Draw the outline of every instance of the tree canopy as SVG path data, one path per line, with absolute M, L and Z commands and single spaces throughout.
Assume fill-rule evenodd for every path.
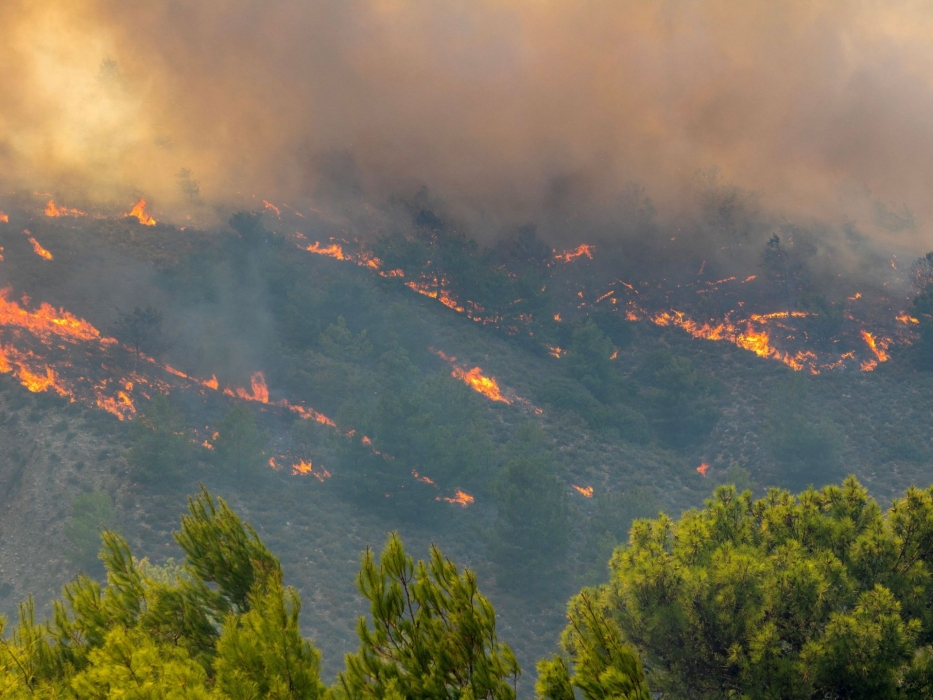
M 678 522 L 666 516 L 634 522 L 628 545 L 617 550 L 612 559 L 610 583 L 584 593 L 571 604 L 571 621 L 595 607 L 594 619 L 636 647 L 644 662 L 652 689 L 674 698 L 929 698 L 933 683 L 930 646 L 933 641 L 933 489 L 911 489 L 885 513 L 853 477 L 838 485 L 794 495 L 774 488 L 758 501 L 730 486 L 719 487 L 703 509 L 686 512 Z M 580 663 L 588 663 L 587 636 L 573 623 L 564 645 Z M 546 678 L 562 678 L 553 663 Z

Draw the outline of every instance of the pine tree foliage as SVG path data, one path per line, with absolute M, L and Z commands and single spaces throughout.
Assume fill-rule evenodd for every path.
M 650 695 L 638 655 L 630 645 L 624 642 L 621 632 L 613 619 L 605 614 L 596 599 L 599 591 L 585 590 L 572 599 L 568 608 L 568 626 L 562 636 L 561 645 L 571 663 L 564 657 L 556 655 L 551 659 L 538 662 L 539 675 L 536 689 L 540 695 L 551 700 L 575 700 L 574 687 L 578 688 L 586 700 L 650 700 Z
M 677 522 L 665 516 L 634 522 L 628 546 L 617 549 L 611 563 L 611 581 L 588 600 L 580 596 L 571 607 L 571 623 L 564 640 L 579 668 L 586 667 L 588 628 L 573 620 L 598 620 L 636 648 L 646 666 L 652 690 L 671 698 L 926 698 L 933 683 L 930 659 L 933 636 L 933 491 L 912 488 L 885 513 L 853 477 L 841 485 L 806 491 L 796 497 L 776 488 L 757 501 L 731 487 L 720 487 L 702 510 L 688 512 Z M 597 601 L 599 612 L 588 616 L 590 602 Z M 547 677 L 561 679 L 552 667 Z
M 243 523 L 224 502 L 203 490 L 189 501 L 189 510 L 176 537 L 186 555 L 184 570 L 150 577 L 145 573 L 152 566 L 140 566 L 122 537 L 105 531 L 101 556 L 108 577 L 105 586 L 83 574 L 65 586 L 63 600 L 54 602 L 52 619 L 37 624 L 31 598 L 20 606 L 19 625 L 0 639 L 0 698 L 76 698 L 150 700 L 157 698 L 207 698 L 316 700 L 326 692 L 319 678 L 319 652 L 300 633 L 298 623 L 300 604 L 296 591 L 283 586 L 280 562 L 265 548 L 253 529 Z
M 346 657 L 347 670 L 339 676 L 338 687 L 347 698 L 503 699 L 514 700 L 520 671 L 512 650 L 497 639 L 494 608 L 478 590 L 475 574 L 467 569 L 462 573 L 432 545 L 429 561 L 414 562 L 407 554 L 397 533 L 392 533 L 378 562 L 371 551 L 365 551 L 358 581 L 358 589 L 370 603 L 371 623 L 362 617 L 358 624 L 360 650 Z

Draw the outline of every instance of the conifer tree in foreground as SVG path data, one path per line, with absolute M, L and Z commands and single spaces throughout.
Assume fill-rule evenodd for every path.
M 67 585 L 50 621 L 36 623 L 32 599 L 21 604 L 19 626 L 0 638 L 0 698 L 48 698 L 141 699 L 172 698 L 252 700 L 315 700 L 323 698 L 515 699 L 519 668 L 511 649 L 497 640 L 494 608 L 478 591 L 475 575 L 469 569 L 462 573 L 433 546 L 429 562 L 411 560 L 397 534 L 391 534 L 379 561 L 371 551 L 365 552 L 357 585 L 370 604 L 371 620 L 359 620 L 360 649 L 347 657 L 347 667 L 332 688 L 326 689 L 319 676 L 320 653 L 299 630 L 300 598 L 294 590 L 284 586 L 280 562 L 226 504 L 203 489 L 191 499 L 175 538 L 185 554 L 184 566 L 160 568 L 135 560 L 123 538 L 105 531 L 101 556 L 108 578 L 105 586 L 83 574 Z
M 665 698 L 776 698 L 918 699 L 933 697 L 933 488 L 912 488 L 885 513 L 856 480 L 850 477 L 843 484 L 793 495 L 775 488 L 758 501 L 730 486 L 720 487 L 702 509 L 689 511 L 678 521 L 665 516 L 634 522 L 628 544 L 615 550 L 609 584 L 583 592 L 572 601 L 563 645 L 576 670 L 572 678 L 587 698 L 638 697 L 616 680 L 615 669 L 635 669 L 635 659 L 614 650 L 618 639 L 632 645 L 644 661 L 652 691 L 662 691 Z M 553 698 L 570 698 L 568 675 L 557 658 L 543 665 L 539 686 Z

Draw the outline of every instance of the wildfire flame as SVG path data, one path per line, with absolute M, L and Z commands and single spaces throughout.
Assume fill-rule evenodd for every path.
M 23 232 L 31 244 L 34 251 L 39 257 L 50 261 L 54 259 L 52 254 L 46 249 L 33 237 L 27 228 Z
M 436 486 L 436 484 L 433 480 L 428 477 L 424 476 L 420 476 L 416 470 L 412 470 L 412 475 L 416 480 L 427 484 Z
M 57 207 L 52 199 L 49 199 L 44 212 L 47 217 L 81 216 L 87 216 L 87 213 L 76 209 L 72 209 L 65 207 Z
M 708 464 L 704 462 L 695 469 L 701 476 L 706 477 L 709 466 Z
M 43 340 L 48 341 L 52 335 L 74 341 L 90 341 L 101 340 L 105 342 L 116 342 L 111 339 L 102 339 L 99 332 L 94 326 L 62 309 L 57 310 L 43 301 L 38 310 L 28 311 L 15 302 L 9 300 L 10 288 L 0 290 L 0 326 L 12 326 L 26 329 Z
M 593 257 L 593 251 L 595 251 L 595 246 L 587 244 L 582 244 L 575 249 L 558 253 L 555 250 L 555 258 L 563 262 L 570 262 L 575 259 L 585 256 L 592 261 Z
M 262 200 L 264 205 L 265 209 L 269 210 L 274 211 L 277 217 L 281 220 L 281 214 L 280 209 L 271 203 L 266 200 Z
M 466 493 L 459 488 L 455 490 L 455 495 L 452 497 L 436 497 L 435 500 L 459 505 L 464 508 L 475 502 L 474 497 Z
M 147 211 L 147 203 L 145 199 L 140 199 L 134 206 L 129 213 L 124 214 L 124 218 L 136 218 L 140 224 L 147 226 L 155 226 L 157 222 Z
M 301 460 L 297 463 L 292 465 L 292 475 L 309 475 L 313 476 L 322 482 L 327 478 L 331 478 L 331 473 L 322 467 L 320 472 L 314 470 L 312 462 Z
M 7 223 L 9 223 L 9 218 L 7 214 L 6 214 L 2 211 L 0 211 L 0 222 Z
M 863 329 L 861 332 L 862 337 L 874 354 L 879 362 L 885 362 L 890 358 L 886 351 L 889 346 L 891 341 L 885 338 L 877 338 L 871 333 Z
M 586 498 L 592 498 L 594 494 L 594 489 L 592 486 L 582 487 L 571 483 L 572 488 L 574 489 Z
M 256 372 L 251 377 L 251 393 L 242 388 L 237 388 L 235 394 L 242 399 L 268 404 L 269 402 L 269 394 L 264 375 L 262 372 Z
M 306 247 L 306 251 L 321 255 L 331 257 L 339 260 L 343 260 L 347 259 L 342 248 L 339 244 L 334 243 L 326 247 L 321 247 L 319 242 L 315 242 L 311 245 Z

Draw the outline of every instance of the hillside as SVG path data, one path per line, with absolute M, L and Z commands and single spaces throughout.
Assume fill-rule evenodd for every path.
M 567 596 L 584 584 L 600 581 L 611 549 L 624 538 L 630 519 L 699 506 L 718 482 L 734 481 L 759 493 L 771 484 L 796 489 L 854 473 L 883 504 L 910 484 L 930 483 L 933 375 L 913 369 L 908 335 L 887 334 L 884 362 L 844 324 L 824 354 L 808 325 L 787 357 L 811 348 L 819 360 L 797 372 L 773 353 L 764 357 L 726 335 L 718 341 L 658 319 L 661 305 L 630 316 L 597 308 L 599 270 L 611 263 L 580 253 L 554 265 L 555 252 L 521 236 L 543 263 L 537 266 L 427 225 L 427 249 L 453 239 L 458 254 L 438 264 L 386 233 L 353 252 L 339 229 L 327 221 L 238 214 L 230 226 L 198 230 L 126 219 L 44 215 L 36 201 L 3 203 L 10 222 L 0 223 L 0 286 L 8 288 L 0 332 L 6 365 L 0 384 L 0 609 L 11 615 L 17 601 L 32 591 L 42 609 L 79 565 L 66 557 L 72 546 L 65 534 L 76 494 L 105 491 L 113 497 L 118 527 L 134 548 L 156 562 L 178 555 L 169 535 L 198 481 L 226 499 L 281 557 L 286 579 L 303 595 L 303 627 L 322 650 L 328 679 L 354 644 L 353 622 L 364 609 L 352 585 L 362 549 L 381 545 L 388 530 L 401 531 L 409 551 L 420 556 L 433 541 L 458 563 L 474 568 L 500 616 L 500 637 L 514 647 L 529 679 L 534 662 L 556 645 Z M 559 484 L 567 538 L 539 580 L 531 581 L 520 562 L 512 568 L 494 553 L 508 535 L 546 506 L 503 481 L 508 465 L 526 459 L 551 466 Z M 152 400 L 162 393 L 182 430 L 175 461 L 141 466 L 132 456 L 157 418 Z M 241 449 L 225 442 L 235 406 L 245 406 L 263 440 L 261 456 L 234 469 L 217 456 Z M 141 334 L 134 352 L 125 321 L 134 308 L 159 312 L 158 337 Z M 423 277 L 394 276 L 391 256 L 439 269 L 433 289 Z M 825 367 L 848 350 L 847 342 L 859 353 L 832 370 Z M 892 329 L 905 302 L 876 323 Z M 527 476 L 532 487 L 551 483 L 545 471 Z M 455 288 L 459 279 L 474 280 L 474 287 Z M 34 239 L 52 259 L 36 254 Z M 41 302 L 54 308 L 40 319 Z M 774 300 L 763 287 L 758 301 Z M 506 503 L 513 519 L 503 525 Z

